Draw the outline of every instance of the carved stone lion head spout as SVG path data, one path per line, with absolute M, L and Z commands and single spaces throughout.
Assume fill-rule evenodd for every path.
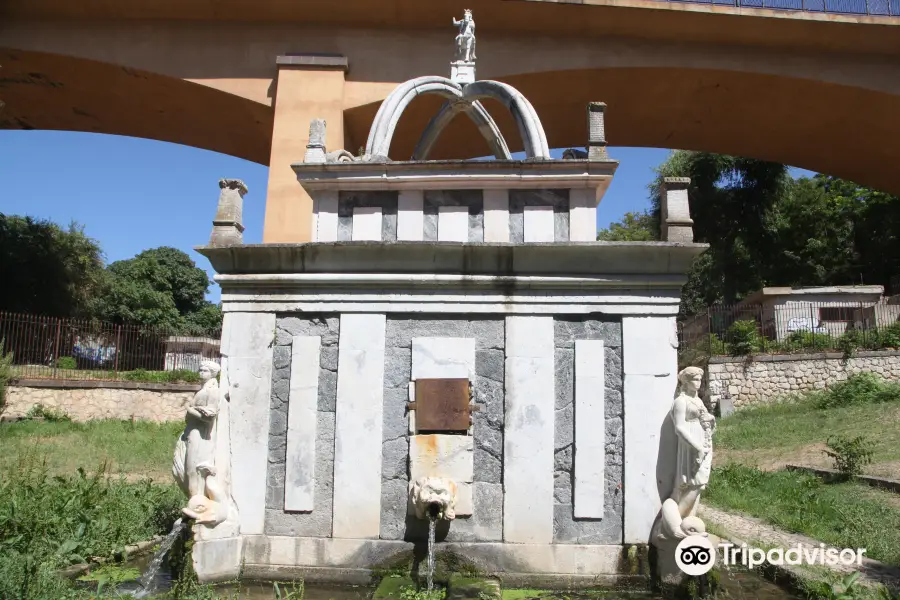
M 455 508 L 457 496 L 457 488 L 456 483 L 448 479 L 436 477 L 424 477 L 410 484 L 409 497 L 418 519 L 438 519 L 451 520 L 455 519 Z

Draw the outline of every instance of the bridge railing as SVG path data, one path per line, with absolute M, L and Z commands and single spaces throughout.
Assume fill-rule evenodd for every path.
M 681 2 L 752 8 L 760 8 L 778 10 L 786 10 L 855 15 L 886 16 L 900 16 L 900 0 L 663 0 L 670 2 Z

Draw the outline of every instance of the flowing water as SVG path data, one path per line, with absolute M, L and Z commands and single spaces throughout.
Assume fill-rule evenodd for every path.
M 435 536 L 437 519 L 433 516 L 429 516 L 428 554 L 427 588 L 430 592 L 433 588 L 433 582 L 435 567 L 435 559 L 434 552 Z
M 150 561 L 146 569 L 138 581 L 139 588 L 132 593 L 133 597 L 138 598 L 144 598 L 152 595 L 158 592 L 161 585 L 158 576 L 164 560 L 167 554 L 181 533 L 185 526 L 180 518 L 175 521 L 170 532 L 161 543 L 159 548 Z M 162 583 L 168 583 L 168 579 Z

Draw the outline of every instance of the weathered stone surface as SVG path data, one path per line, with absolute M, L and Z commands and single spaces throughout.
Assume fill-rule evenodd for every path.
M 483 202 L 481 190 L 427 190 L 424 194 L 424 240 L 429 241 L 437 241 L 440 233 L 439 214 L 441 207 L 466 207 L 468 216 L 462 223 L 463 230 L 459 233 L 468 237 L 460 241 L 477 242 L 483 241 Z
M 349 241 L 353 236 L 353 216 L 355 208 L 381 208 L 381 233 L 380 240 L 385 241 L 397 241 L 397 215 L 398 203 L 397 192 L 381 191 L 342 191 L 339 195 L 338 218 L 338 241 Z
M 401 437 L 396 439 L 384 442 L 382 446 L 382 476 L 386 479 L 392 479 L 405 478 L 407 475 L 407 458 L 409 451 L 409 444 L 406 437 Z
M 554 440 L 554 350 L 553 345 L 554 329 L 552 317 L 507 317 L 506 378 L 506 407 L 504 439 L 504 540 L 513 543 L 548 543 L 552 542 L 553 496 L 553 482 L 552 475 Z
M 894 351 L 861 352 L 857 355 L 846 359 L 838 354 L 822 354 L 771 356 L 756 357 L 753 361 L 716 359 L 722 361 L 709 363 L 708 372 L 709 404 L 712 409 L 728 398 L 735 411 L 746 407 L 768 404 L 781 401 L 786 393 L 823 389 L 856 373 L 873 372 L 890 381 L 900 381 L 900 352 Z
M 504 364 L 505 359 L 503 351 L 499 350 L 477 350 L 475 354 L 476 375 L 501 383 L 503 382 Z
M 411 360 L 411 351 L 406 348 L 387 347 L 385 351 L 385 388 L 406 388 L 411 378 L 410 368 Z
M 556 395 L 554 473 L 554 542 L 566 544 L 590 543 L 595 544 L 620 543 L 622 534 L 622 507 L 621 494 L 610 492 L 610 477 L 618 477 L 612 489 L 620 480 L 623 446 L 621 433 L 622 421 L 622 379 L 620 363 L 621 347 L 621 325 L 618 321 L 583 320 L 569 317 L 555 320 L 554 327 Z M 575 434 L 579 413 L 575 389 L 578 384 L 578 370 L 575 366 L 575 340 L 603 340 L 603 381 L 595 384 L 604 386 L 602 410 L 606 440 L 602 447 L 602 488 L 602 517 L 575 518 L 573 501 L 577 492 L 575 459 L 578 455 L 578 442 Z M 587 417 L 589 430 L 596 431 L 596 417 Z
M 569 229 L 569 207 L 568 190 L 509 190 L 509 224 L 510 230 L 509 241 L 515 243 L 523 243 L 525 239 L 525 222 L 524 207 L 529 206 L 547 206 L 552 207 L 553 217 L 550 221 L 550 233 L 553 237 L 552 242 L 568 241 Z
M 157 422 L 180 421 L 184 419 L 186 409 L 196 391 L 165 391 L 134 389 L 104 388 L 83 389 L 79 388 L 50 388 L 12 385 L 7 388 L 6 401 L 3 417 L 12 419 L 23 418 L 33 406 L 38 405 L 66 414 L 74 421 L 79 422 L 101 419 L 129 420 L 133 419 Z

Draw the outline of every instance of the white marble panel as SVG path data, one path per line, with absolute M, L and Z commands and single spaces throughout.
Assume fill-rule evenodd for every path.
M 473 382 L 475 377 L 475 338 L 429 337 L 431 338 L 412 338 L 412 355 L 411 376 L 413 380 L 419 379 L 442 378 L 468 378 Z
M 624 427 L 624 543 L 648 543 L 653 523 L 661 507 L 661 496 L 670 488 L 674 473 L 658 466 L 660 454 L 661 433 L 671 407 L 675 390 L 677 366 L 677 350 L 674 338 L 675 319 L 671 317 L 623 317 Z
M 569 189 L 569 241 L 575 242 L 590 241 L 596 241 L 597 232 L 596 215 L 597 205 L 596 190 L 592 188 Z
M 484 242 L 509 242 L 509 191 L 505 189 L 484 189 L 483 194 L 483 206 Z
M 503 536 L 504 542 L 550 544 L 553 538 L 553 494 L 555 386 L 554 377 L 554 330 L 552 317 L 516 316 L 506 318 L 506 348 Z
M 472 485 L 474 477 L 474 440 L 473 436 L 432 434 L 410 436 L 410 481 L 415 481 L 422 477 L 443 477 L 454 481 L 457 486 L 456 515 L 461 516 L 471 515 L 473 510 L 473 502 Z
M 605 450 L 605 365 L 603 340 L 576 340 L 574 360 L 575 443 L 574 466 L 574 518 L 602 518 L 604 514 L 605 470 L 606 457 Z
M 294 336 L 292 340 L 292 356 L 291 361 L 286 450 L 286 466 L 284 508 L 289 511 L 314 511 L 314 499 L 315 479 L 318 387 L 321 341 L 320 337 Z
M 400 190 L 398 194 L 397 241 L 422 241 L 424 236 L 423 190 Z
M 247 534 L 263 533 L 264 528 L 269 426 L 269 414 L 275 322 L 275 313 L 242 313 L 232 312 L 226 314 L 223 322 L 222 355 L 227 358 L 227 376 L 230 398 L 229 403 L 232 468 L 232 494 L 239 508 L 241 532 Z
M 468 242 L 468 212 L 469 210 L 467 206 L 440 206 L 438 216 L 438 241 L 447 242 Z
M 315 213 L 314 222 L 316 229 L 316 235 L 313 241 L 326 242 L 337 241 L 338 223 L 338 192 L 329 190 L 318 190 L 311 193 L 314 200 Z
M 381 207 L 366 206 L 362 207 L 353 207 L 352 228 L 351 237 L 352 241 L 380 241 L 382 238 L 382 211 Z
M 648 317 L 631 317 L 624 319 L 622 324 L 623 344 L 623 374 L 664 376 L 674 373 L 677 369 L 677 336 L 676 321 L 674 317 L 646 316 Z
M 535 242 L 555 242 L 553 206 L 523 206 L 524 232 L 524 240 L 526 243 Z
M 378 538 L 380 529 L 384 358 L 386 318 L 384 314 L 343 314 L 341 318 L 340 327 L 336 414 L 333 513 L 333 536 L 341 538 Z

